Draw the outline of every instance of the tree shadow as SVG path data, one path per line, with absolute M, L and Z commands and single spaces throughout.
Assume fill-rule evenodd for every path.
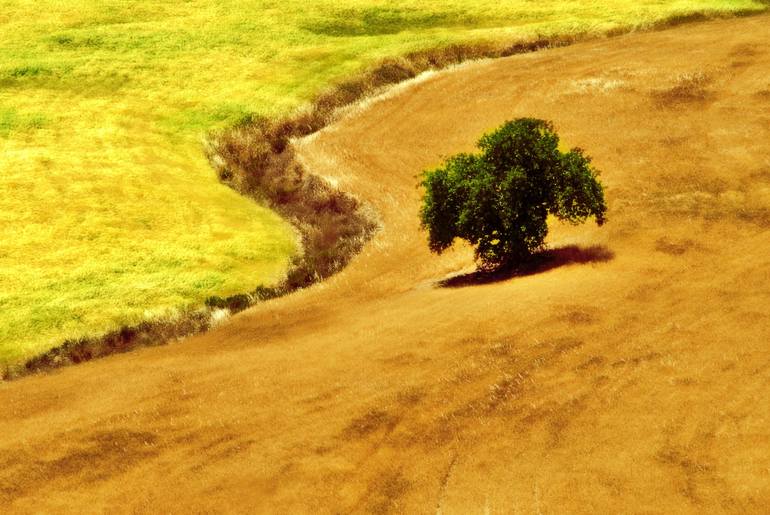
M 571 264 L 581 264 L 607 262 L 613 259 L 615 255 L 613 251 L 602 245 L 597 245 L 586 247 L 582 247 L 575 245 L 570 245 L 563 247 L 545 250 L 536 254 L 527 262 L 514 267 L 491 271 L 479 270 L 469 273 L 453 276 L 436 283 L 438 287 L 455 288 L 499 282 L 513 278 L 534 275 L 563 266 Z

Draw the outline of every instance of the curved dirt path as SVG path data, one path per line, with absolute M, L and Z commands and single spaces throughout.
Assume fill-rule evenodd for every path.
M 201 512 L 394 512 L 425 513 L 762 512 L 770 503 L 770 354 L 770 75 L 770 16 L 695 25 L 468 65 L 416 83 L 349 116 L 300 146 L 302 155 L 312 170 L 334 178 L 378 209 L 385 228 L 347 270 L 320 286 L 249 310 L 217 330 L 179 344 L 135 352 L 0 386 L 0 499 L 5 511 Z M 611 210 L 605 228 L 554 226 L 549 241 L 556 250 L 553 262 L 538 273 L 485 284 L 458 278 L 450 288 L 437 282 L 471 266 L 468 248 L 438 258 L 429 254 L 417 224 L 417 174 L 449 153 L 470 149 L 480 133 L 518 115 L 552 119 L 566 143 L 584 147 L 602 171 Z

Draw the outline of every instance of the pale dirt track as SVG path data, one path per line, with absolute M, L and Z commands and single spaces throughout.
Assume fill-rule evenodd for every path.
M 0 385 L 0 499 L 3 512 L 341 512 L 472 513 L 764 512 L 770 504 L 770 119 L 770 16 L 685 26 L 471 65 L 432 77 L 359 111 L 302 145 L 302 156 L 315 172 L 338 178 L 341 186 L 369 202 L 380 214 L 384 229 L 348 269 L 323 285 L 252 309 L 216 331 L 181 343 L 137 352 Z M 470 149 L 480 133 L 518 115 L 552 119 L 566 143 L 584 147 L 602 171 L 609 202 L 609 222 L 604 228 L 554 226 L 549 241 L 553 248 L 567 247 L 548 270 L 493 283 L 444 288 L 436 282 L 471 265 L 468 248 L 438 258 L 429 254 L 417 223 L 417 174 L 449 153 Z M 679 74 L 706 74 L 711 80 L 689 89 Z

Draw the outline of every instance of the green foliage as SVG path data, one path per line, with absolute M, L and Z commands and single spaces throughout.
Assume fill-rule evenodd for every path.
M 456 237 L 474 244 L 477 259 L 484 268 L 496 268 L 521 262 L 541 248 L 548 231 L 546 218 L 551 215 L 574 224 L 582 223 L 593 215 L 598 225 L 604 224 L 606 209 L 603 188 L 598 179 L 598 171 L 591 166 L 589 158 L 577 147 L 565 153 L 559 150 L 559 138 L 550 122 L 536 119 L 524 118 L 508 122 L 495 131 L 485 135 L 477 142 L 481 153 L 455 155 L 447 160 L 442 167 L 424 173 L 422 184 L 425 189 L 421 211 L 422 227 L 428 230 L 430 249 L 438 254 L 450 247 Z

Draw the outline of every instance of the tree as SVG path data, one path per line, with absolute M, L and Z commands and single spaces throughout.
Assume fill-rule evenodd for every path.
M 481 152 L 474 154 L 458 154 L 447 159 L 441 168 L 424 172 L 422 184 L 425 190 L 421 212 L 421 226 L 428 231 L 429 247 L 433 252 L 440 253 L 450 247 L 456 238 L 464 239 L 475 247 L 475 257 L 483 268 L 492 269 L 519 264 L 541 249 L 548 231 L 547 218 L 549 214 L 574 224 L 582 223 L 592 215 L 600 227 L 605 221 L 606 207 L 603 188 L 598 179 L 598 171 L 590 165 L 591 159 L 577 147 L 565 153 L 559 150 L 559 138 L 550 122 L 529 117 L 507 122 L 498 129 L 483 136 L 477 145 Z

